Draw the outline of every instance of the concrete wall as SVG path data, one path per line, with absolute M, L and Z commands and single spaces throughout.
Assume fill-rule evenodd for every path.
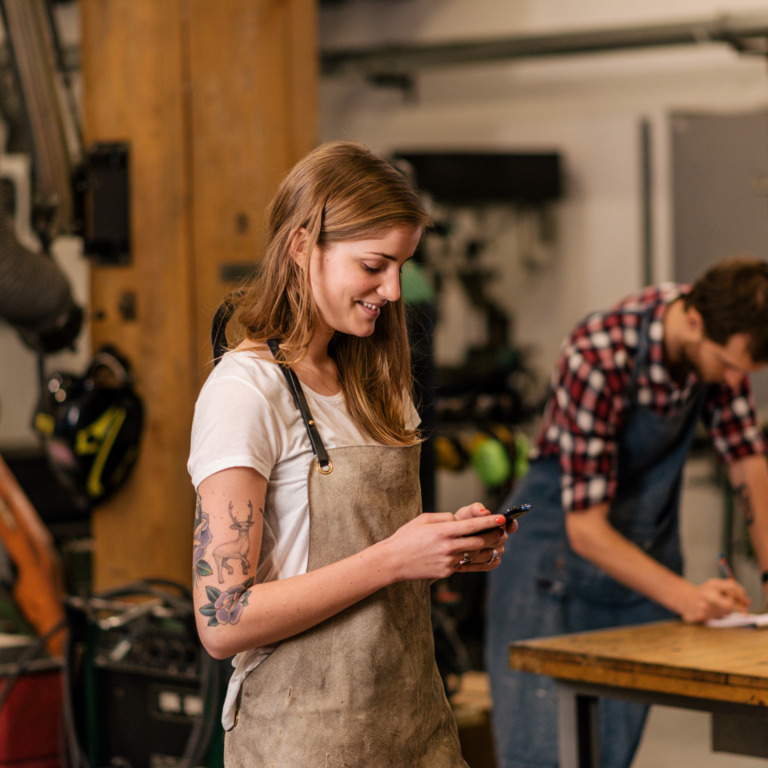
M 454 247 L 431 252 L 434 268 L 449 274 L 459 259 L 463 238 L 481 234 L 490 242 L 481 259 L 497 274 L 490 290 L 514 317 L 514 341 L 533 350 L 532 361 L 545 382 L 562 339 L 576 320 L 593 309 L 604 307 L 642 285 L 648 271 L 653 282 L 673 278 L 675 265 L 671 165 L 672 113 L 722 114 L 761 111 L 768 107 L 768 71 L 764 57 L 741 55 L 723 44 L 697 45 L 438 68 L 419 72 L 410 98 L 397 90 L 372 87 L 359 77 L 327 78 L 321 83 L 322 139 L 351 138 L 385 152 L 406 149 L 477 150 L 559 150 L 564 160 L 566 195 L 554 208 L 555 243 L 530 260 L 526 225 L 513 210 L 454 211 L 459 225 Z M 694 19 L 713 20 L 723 14 L 768 14 L 768 2 L 710 2 L 706 0 L 649 0 L 644 3 L 618 3 L 613 0 L 362 0 L 358 2 L 340 0 L 322 6 L 320 38 L 322 49 L 331 50 L 397 43 L 435 43 L 667 24 Z M 716 555 L 724 513 L 723 495 L 709 459 L 698 459 L 688 473 L 682 513 L 686 554 L 699 554 L 700 567 L 690 569 L 693 580 L 717 576 Z M 436 350 L 442 362 L 456 363 L 460 349 L 478 336 L 478 323 L 453 287 L 441 297 Z M 477 477 L 469 470 L 458 473 L 439 472 L 436 503 L 441 510 L 487 496 Z M 641 136 L 641 124 L 646 123 L 650 140 L 650 249 L 644 247 Z M 743 555 L 744 531 L 739 532 L 732 553 L 734 566 L 758 605 L 763 605 L 754 567 Z M 691 531 L 710 530 L 715 540 L 705 545 Z M 756 159 L 756 174 L 768 172 Z
M 556 246 L 533 264 L 525 257 L 523 242 L 526 231 L 513 211 L 493 210 L 475 222 L 475 232 L 486 233 L 492 242 L 483 258 L 498 273 L 494 294 L 514 314 L 516 341 L 534 347 L 536 365 L 546 377 L 563 335 L 584 313 L 607 305 L 641 285 L 647 270 L 644 259 L 640 124 L 649 125 L 652 170 L 651 213 L 653 224 L 650 269 L 652 281 L 670 279 L 673 274 L 673 228 L 670 186 L 670 115 L 673 111 L 724 112 L 762 109 L 768 104 L 768 74 L 763 57 L 741 56 L 722 43 L 435 68 L 417 74 L 413 96 L 369 85 L 361 77 L 325 78 L 321 94 L 323 139 L 353 138 L 385 152 L 401 149 L 558 150 L 563 154 L 567 194 L 555 208 Z M 768 12 L 768 2 L 715 3 L 702 0 L 651 0 L 644 4 L 616 3 L 609 0 L 520 0 L 510 3 L 493 0 L 364 0 L 357 2 L 339 0 L 322 6 L 320 38 L 324 51 L 389 43 L 418 44 L 665 24 L 693 19 L 713 19 L 724 13 L 751 15 Z M 461 316 L 449 305 L 441 312 L 455 354 L 457 335 L 448 318 Z

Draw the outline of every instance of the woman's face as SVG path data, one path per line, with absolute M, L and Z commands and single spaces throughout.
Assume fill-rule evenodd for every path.
M 421 227 L 409 225 L 396 225 L 382 236 L 364 240 L 343 241 L 314 250 L 311 262 L 311 285 L 322 329 L 328 333 L 339 332 L 362 337 L 372 334 L 383 306 L 390 301 L 396 301 L 400 296 L 400 270 L 404 263 L 412 257 L 422 233 Z

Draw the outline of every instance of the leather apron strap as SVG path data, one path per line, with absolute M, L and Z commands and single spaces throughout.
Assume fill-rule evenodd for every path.
M 279 339 L 269 339 L 267 343 L 275 359 L 278 363 L 286 379 L 294 401 L 302 416 L 314 454 L 315 452 L 317 470 L 324 475 L 333 471 L 333 466 L 329 458 L 299 381 L 294 371 L 283 363 L 284 357 L 279 347 Z

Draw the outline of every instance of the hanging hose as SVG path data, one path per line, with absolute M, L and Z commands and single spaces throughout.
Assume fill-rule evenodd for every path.
M 81 328 L 83 313 L 81 308 L 74 302 L 67 279 L 51 256 L 30 251 L 18 242 L 9 217 L 7 195 L 0 193 L 0 318 L 13 326 L 27 346 L 39 353 L 51 353 L 72 345 Z
M 68 146 L 65 125 L 65 111 L 59 97 L 56 80 L 58 42 L 46 0 L 0 0 L 0 9 L 19 87 L 20 105 L 11 117 L 29 136 L 32 154 L 32 225 L 42 245 L 42 253 L 34 252 L 20 242 L 10 220 L 11 202 L 8 190 L 0 189 L 0 318 L 15 328 L 27 346 L 42 355 L 71 347 L 81 328 L 83 312 L 73 299 L 67 279 L 50 256 L 50 243 L 56 235 L 71 231 L 74 225 L 74 198 L 72 184 L 73 162 Z
M 33 150 L 34 227 L 43 244 L 45 250 L 56 235 L 70 232 L 74 223 L 73 164 L 67 138 L 65 115 L 56 80 L 56 40 L 45 0 L 0 0 L 0 8 L 21 93 Z

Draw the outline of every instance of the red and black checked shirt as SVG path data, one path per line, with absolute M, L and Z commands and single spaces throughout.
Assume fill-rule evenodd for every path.
M 699 380 L 693 372 L 682 386 L 671 379 L 663 361 L 663 317 L 667 305 L 691 289 L 686 285 L 664 283 L 631 295 L 606 312 L 591 313 L 564 341 L 552 380 L 552 389 L 545 411 L 542 426 L 531 457 L 559 456 L 563 507 L 567 510 L 582 510 L 596 504 L 611 501 L 616 493 L 618 438 L 628 405 L 628 388 L 636 362 L 642 317 L 649 308 L 652 312 L 649 353 L 638 372 L 636 396 L 639 404 L 661 415 L 676 413 L 692 396 L 692 388 Z M 726 464 L 744 456 L 766 452 L 766 443 L 758 424 L 749 382 L 745 376 L 739 390 L 732 390 L 725 385 L 710 385 L 702 416 L 718 456 Z

